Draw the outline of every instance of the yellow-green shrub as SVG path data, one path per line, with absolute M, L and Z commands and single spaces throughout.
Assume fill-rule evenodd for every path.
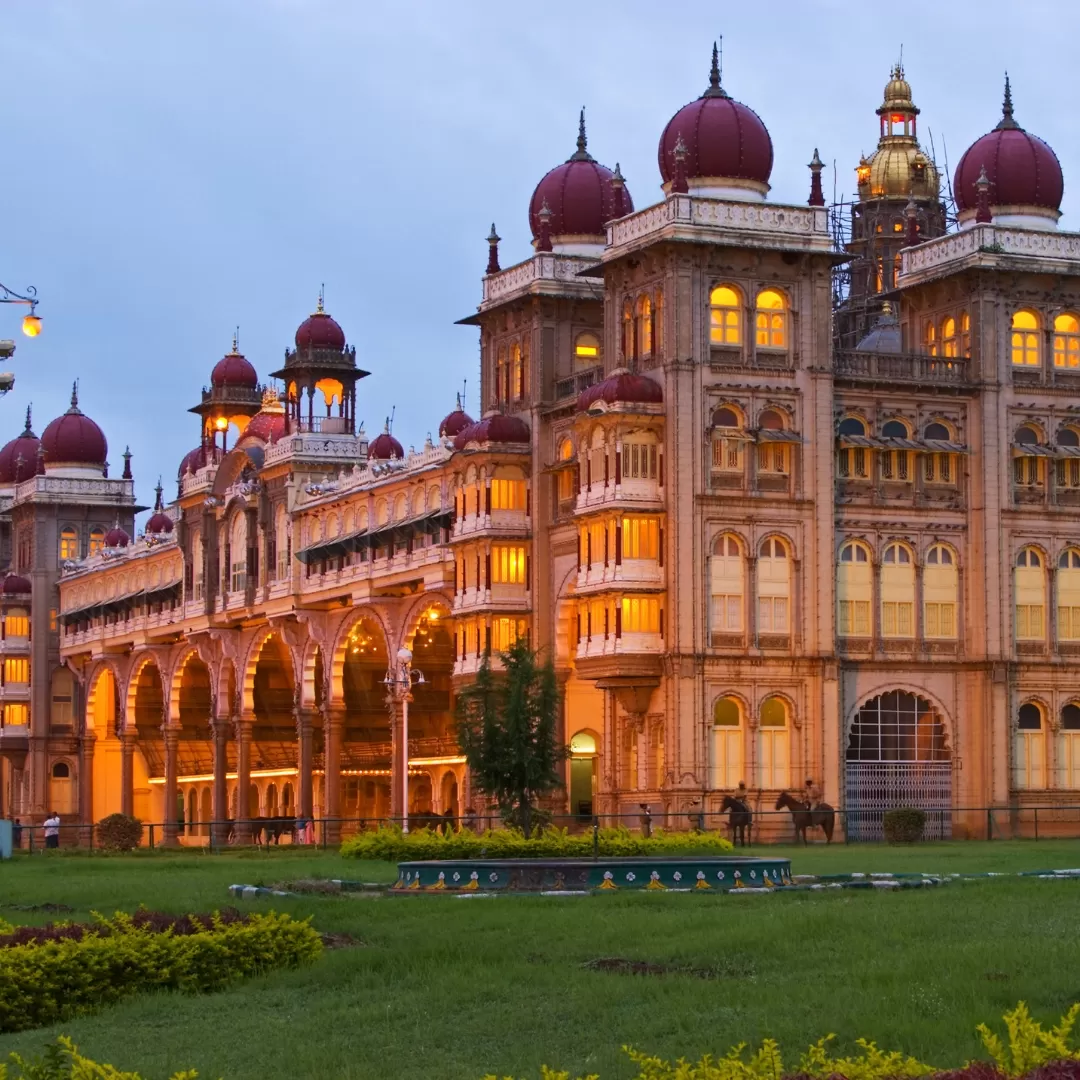
M 595 852 L 592 832 L 571 834 L 565 829 L 552 828 L 526 839 L 520 830 L 499 829 L 477 834 L 465 829 L 444 834 L 426 828 L 403 833 L 398 827 L 384 827 L 374 831 L 357 833 L 342 843 L 341 854 L 354 858 L 391 861 L 442 859 L 591 857 Z M 717 832 L 667 832 L 657 828 L 650 837 L 631 832 L 624 827 L 599 829 L 598 854 L 603 857 L 696 853 L 701 854 L 722 854 L 732 851 L 732 844 Z
M 307 921 L 297 921 L 285 914 L 269 913 L 225 925 L 216 919 L 211 930 L 183 935 L 136 927 L 128 915 L 119 914 L 110 920 L 99 920 L 107 929 L 106 935 L 88 935 L 79 940 L 65 939 L 0 948 L 0 1032 L 18 1031 L 49 1024 L 95 1009 L 141 991 L 170 989 L 191 992 L 213 992 L 249 976 L 280 967 L 292 967 L 319 957 L 322 947 L 320 937 Z
M 767 1038 L 759 1049 L 746 1058 L 746 1044 L 739 1044 L 722 1057 L 706 1055 L 694 1063 L 681 1058 L 672 1063 L 625 1046 L 623 1050 L 638 1068 L 632 1080 L 780 1080 L 784 1077 L 812 1080 L 906 1080 L 933 1075 L 940 1070 L 896 1051 L 883 1051 L 866 1039 L 857 1040 L 861 1055 L 832 1058 L 827 1045 L 835 1037 L 829 1034 L 810 1047 L 801 1057 L 794 1069 L 786 1070 L 776 1041 Z M 976 1062 L 946 1075 L 952 1077 L 1002 1075 L 1012 1080 L 1040 1078 L 1038 1071 L 1059 1062 L 1080 1061 L 1080 1049 L 1072 1043 L 1072 1030 L 1080 1014 L 1080 1004 L 1074 1004 L 1056 1026 L 1047 1032 L 1031 1017 L 1024 1001 L 1013 1010 L 1004 1014 L 1008 1046 L 983 1023 L 977 1028 L 998 1072 Z M 545 1066 L 541 1068 L 540 1080 L 570 1080 L 570 1073 L 555 1071 Z M 595 1073 L 577 1080 L 601 1080 Z M 499 1080 L 492 1073 L 483 1080 Z
M 71 1039 L 61 1035 L 56 1043 L 50 1046 L 41 1059 L 27 1060 L 16 1054 L 11 1054 L 8 1067 L 0 1063 L 0 1080 L 143 1080 L 139 1073 L 119 1071 L 110 1065 L 97 1063 L 81 1055 Z M 191 1070 L 173 1074 L 170 1080 L 197 1080 L 198 1072 Z

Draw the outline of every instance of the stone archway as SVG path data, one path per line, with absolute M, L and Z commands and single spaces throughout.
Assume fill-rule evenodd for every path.
M 119 716 L 119 690 L 115 671 L 109 664 L 104 663 L 91 674 L 88 682 L 85 712 L 85 737 L 92 746 L 92 763 L 81 770 L 81 784 L 89 784 L 89 789 L 81 793 L 82 813 L 87 822 L 96 822 L 123 809 L 122 778 L 123 771 Z
M 211 817 L 207 803 L 203 796 L 205 782 L 196 778 L 213 774 L 214 767 L 212 675 L 208 667 L 194 650 L 181 659 L 174 675 L 172 693 L 177 739 L 177 762 L 178 802 L 184 806 L 183 831 L 186 841 L 193 844 L 207 842 Z
M 166 808 L 164 804 L 165 748 L 162 726 L 166 719 L 164 683 L 161 671 L 155 658 L 147 657 L 138 661 L 128 683 L 127 736 L 133 736 L 132 785 L 132 811 L 134 816 L 145 822 L 156 824 L 166 821 Z M 175 818 L 175 809 L 170 819 Z
M 864 701 L 851 717 L 846 752 L 846 829 L 850 840 L 882 840 L 882 817 L 888 809 L 908 807 L 924 810 L 927 816 L 925 837 L 939 839 L 952 837 L 952 756 L 948 743 L 944 710 L 921 694 L 904 688 L 886 690 Z
M 341 667 L 342 704 L 344 708 L 341 760 L 343 773 L 341 789 L 341 816 L 360 820 L 384 818 L 390 816 L 392 752 L 391 720 L 386 705 L 386 689 L 383 681 L 389 665 L 387 641 L 381 625 L 374 619 L 365 615 L 356 620 L 344 634 Z
M 241 801 L 240 808 L 244 815 L 251 818 L 262 816 L 261 807 L 271 777 L 277 778 L 296 772 L 298 757 L 298 745 L 294 707 L 295 697 L 294 670 L 288 646 L 277 633 L 270 633 L 262 642 L 255 659 L 252 683 L 252 720 L 247 804 Z

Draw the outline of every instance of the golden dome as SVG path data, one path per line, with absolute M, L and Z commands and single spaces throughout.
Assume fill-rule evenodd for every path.
M 897 109 L 918 113 L 912 101 L 912 94 L 910 85 L 904 76 L 903 68 L 898 63 L 892 70 L 891 77 L 885 88 L 883 105 L 878 109 L 879 113 Z
M 893 144 L 880 147 L 868 160 L 864 158 L 857 172 L 859 193 L 861 198 L 937 198 L 939 194 L 940 178 L 937 168 L 913 141 L 908 144 Z

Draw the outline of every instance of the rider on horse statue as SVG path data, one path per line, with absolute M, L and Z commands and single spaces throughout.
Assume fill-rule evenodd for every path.
M 804 792 L 808 807 L 811 811 L 816 810 L 822 801 L 822 793 L 820 788 L 812 778 L 808 778 L 805 785 Z

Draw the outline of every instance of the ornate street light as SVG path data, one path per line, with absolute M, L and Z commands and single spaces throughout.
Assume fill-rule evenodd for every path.
M 389 667 L 383 681 L 389 695 L 401 701 L 403 713 L 402 732 L 403 759 L 404 763 L 402 785 L 402 831 L 408 833 L 408 790 L 409 768 L 408 731 L 408 704 L 411 698 L 412 688 L 417 685 L 423 685 L 426 681 L 422 672 L 412 667 L 413 654 L 409 649 L 402 647 L 397 654 L 397 665 Z
M 42 319 L 35 314 L 38 301 L 36 297 L 37 289 L 32 286 L 28 286 L 25 295 L 20 294 L 0 283 L 0 303 L 6 303 L 26 305 L 30 307 L 30 313 L 25 316 L 22 321 L 22 329 L 24 334 L 29 337 L 36 337 L 41 333 Z

